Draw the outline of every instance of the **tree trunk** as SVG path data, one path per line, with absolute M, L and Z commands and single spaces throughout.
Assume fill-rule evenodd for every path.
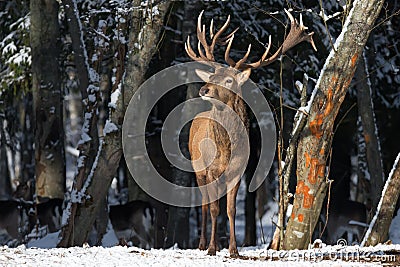
M 334 122 L 354 74 L 358 61 L 370 32 L 383 4 L 382 0 L 369 1 L 365 0 L 356 0 L 347 18 L 342 31 L 337 40 L 326 61 L 310 100 L 309 113 L 306 124 L 300 136 L 297 154 L 297 182 L 293 210 L 288 223 L 283 243 L 283 249 L 305 249 L 309 243 L 319 215 L 326 194 L 327 182 L 325 175 L 327 159 L 331 149 Z
M 189 248 L 189 216 L 190 208 L 170 206 L 168 214 L 167 240 L 166 245 L 167 247 L 177 243 L 180 248 Z M 184 43 L 186 41 L 188 36 L 195 27 L 193 20 L 193 14 L 197 14 L 199 10 L 199 2 L 193 1 L 185 1 L 184 6 L 184 18 L 181 27 L 183 35 L 176 37 L 182 39 Z M 173 183 L 181 186 L 190 187 L 194 179 L 193 173 L 186 172 L 176 168 L 173 168 Z M 188 147 L 189 129 L 189 124 L 184 126 L 180 135 L 180 146 L 182 154 L 186 157 L 190 158 Z M 198 95 L 198 86 L 194 84 L 187 85 L 186 96 L 186 100 L 194 98 Z M 191 105 L 185 105 L 184 110 L 196 108 Z M 186 121 L 185 114 L 182 114 L 181 121 Z M 193 114 L 193 112 L 188 111 L 187 114 Z
M 117 76 L 113 88 L 114 94 L 119 92 L 117 102 L 114 108 L 110 109 L 109 123 L 114 124 L 113 131 L 106 133 L 103 139 L 100 143 L 94 163 L 88 176 L 83 183 L 81 192 L 86 198 L 85 203 L 81 203 L 77 205 L 73 214 L 69 217 L 68 225 L 64 227 L 62 239 L 58 245 L 60 247 L 82 245 L 86 240 L 95 220 L 95 216 L 101 206 L 101 203 L 106 196 L 107 192 L 112 180 L 116 173 L 122 153 L 122 142 L 121 131 L 123 118 L 126 107 L 130 99 L 143 80 L 152 56 L 156 50 L 156 45 L 159 34 L 163 24 L 164 17 L 169 5 L 168 1 L 159 5 L 159 15 L 143 18 L 142 15 L 144 13 L 142 9 L 134 9 L 132 17 L 128 49 L 131 53 L 129 55 L 126 71 L 124 98 L 125 103 L 122 102 L 121 81 L 125 70 L 123 61 L 126 55 L 118 55 L 121 60 L 117 69 Z M 134 47 L 134 43 L 138 41 L 138 36 L 142 29 L 142 48 L 138 52 Z M 134 7 L 140 6 L 140 1 L 134 1 Z M 143 28 L 140 27 L 142 20 L 144 20 Z
M 61 83 L 61 78 L 59 60 L 61 44 L 58 17 L 59 6 L 57 1 L 47 0 L 34 0 L 30 1 L 31 15 L 30 41 L 32 54 L 32 87 L 34 104 L 35 124 L 35 156 L 36 178 L 36 193 L 39 203 L 45 198 L 63 198 L 65 190 L 65 175 L 63 145 L 64 132 L 63 132 Z
M 366 148 L 366 158 L 370 177 L 372 209 L 375 210 L 379 201 L 384 183 L 384 177 L 383 170 L 380 147 L 378 136 L 378 132 L 376 124 L 372 99 L 372 95 L 368 72 L 365 60 L 363 56 L 361 56 L 355 75 L 356 77 L 357 101 L 358 111 L 361 121 Z
M 78 244 L 74 242 L 80 242 L 83 237 L 86 240 L 88 232 L 76 232 L 75 227 L 75 219 L 78 213 L 79 205 L 91 198 L 87 195 L 87 188 L 90 183 L 93 176 L 92 170 L 96 168 L 98 163 L 98 152 L 102 150 L 104 142 L 99 145 L 97 126 L 98 111 L 97 106 L 100 100 L 99 93 L 97 74 L 94 70 L 90 68 L 85 45 L 80 20 L 79 12 L 75 0 L 65 0 L 63 3 L 65 8 L 70 32 L 72 32 L 71 36 L 74 52 L 77 56 L 74 59 L 76 65 L 81 64 L 80 68 L 79 79 L 85 80 L 85 77 L 89 77 L 89 72 L 92 71 L 94 75 L 92 75 L 85 90 L 81 87 L 81 92 L 82 96 L 86 96 L 82 101 L 84 108 L 84 120 L 82 130 L 81 138 L 78 144 L 79 155 L 76 175 L 75 174 L 71 197 L 64 213 L 62 233 L 62 238 L 57 246 L 66 247 Z M 88 227 L 91 229 L 93 222 Z
M 372 246 L 382 243 L 387 240 L 389 230 L 395 210 L 396 204 L 400 194 L 400 152 L 396 159 L 392 169 L 387 180 L 384 188 L 381 194 L 381 197 L 374 217 L 371 222 L 369 228 L 366 233 L 361 245 Z
M 256 200 L 256 191 L 250 192 L 247 189 L 246 193 L 245 206 L 245 234 L 244 245 L 247 246 L 255 246 L 256 244 L 256 206 L 255 208 Z M 251 177 L 246 177 L 246 183 L 247 187 L 245 188 L 249 188 L 250 180 Z
M 12 199 L 12 192 L 10 179 L 8 166 L 7 162 L 8 162 L 7 158 L 6 145 L 7 145 L 5 136 L 4 131 L 4 118 L 0 118 L 0 201 Z

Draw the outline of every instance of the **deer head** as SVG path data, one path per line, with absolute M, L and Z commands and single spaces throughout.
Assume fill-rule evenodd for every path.
M 251 63 L 246 63 L 251 50 L 251 44 L 249 44 L 247 51 L 242 59 L 235 61 L 230 57 L 230 50 L 234 39 L 234 35 L 238 28 L 231 33 L 224 37 L 221 36 L 229 26 L 230 20 L 230 15 L 227 20 L 218 32 L 214 34 L 214 24 L 212 19 L 209 31 L 211 39 L 211 44 L 209 45 L 206 39 L 206 34 L 205 25 L 202 25 L 202 16 L 204 11 L 201 12 L 198 18 L 197 30 L 198 46 L 198 50 L 199 56 L 195 53 L 190 44 L 190 37 L 189 35 L 185 44 L 185 49 L 189 57 L 194 60 L 210 66 L 214 67 L 215 71 L 211 73 L 203 70 L 197 70 L 196 73 L 206 84 L 200 89 L 199 94 L 205 100 L 217 99 L 228 105 L 229 100 L 232 100 L 235 93 L 241 95 L 241 86 L 250 76 L 252 68 L 253 69 L 269 65 L 290 49 L 302 41 L 309 41 L 315 50 L 316 50 L 312 37 L 313 33 L 306 33 L 307 27 L 303 24 L 301 14 L 300 17 L 300 23 L 291 15 L 289 11 L 285 10 L 291 22 L 291 26 L 290 31 L 282 44 L 272 56 L 268 57 L 272 43 L 271 36 L 269 38 L 269 42 L 263 55 L 259 60 Z M 227 45 L 225 53 L 225 60 L 229 67 L 225 68 L 215 63 L 214 50 L 216 44 Z

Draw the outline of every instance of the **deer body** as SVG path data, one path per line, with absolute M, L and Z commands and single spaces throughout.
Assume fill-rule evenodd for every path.
M 153 240 L 152 236 L 154 221 L 154 211 L 152 206 L 148 202 L 137 200 L 121 205 L 115 205 L 109 206 L 109 217 L 118 240 L 123 243 L 131 241 L 133 245 L 143 248 L 150 249 L 153 244 Z
M 337 207 L 333 208 L 329 213 L 327 225 L 327 240 L 328 244 L 336 244 L 337 241 L 342 238 L 345 238 L 350 245 L 355 241 L 360 242 L 364 234 L 366 227 L 368 227 L 367 222 L 367 210 L 365 205 L 361 203 L 349 200 L 346 200 Z
M 237 62 L 230 58 L 229 54 L 236 30 L 224 37 L 220 37 L 228 27 L 230 20 L 230 16 L 219 31 L 214 34 L 213 21 L 211 21 L 210 31 L 211 45 L 207 43 L 205 25 L 201 24 L 202 11 L 199 16 L 197 28 L 198 48 L 198 56 L 191 47 L 189 36 L 185 45 L 185 49 L 189 57 L 204 64 L 214 67 L 214 72 L 208 72 L 201 70 L 196 70 L 196 74 L 206 83 L 200 90 L 199 94 L 203 99 L 211 102 L 212 106 L 211 110 L 197 115 L 192 122 L 189 137 L 189 151 L 191 156 L 192 164 L 202 196 L 202 222 L 199 249 L 205 250 L 207 241 L 206 233 L 208 208 L 210 210 L 212 226 L 208 254 L 215 255 L 218 248 L 216 240 L 217 224 L 217 217 L 219 213 L 219 206 L 218 199 L 222 196 L 221 191 L 226 190 L 227 198 L 227 212 L 230 228 L 230 235 L 229 250 L 231 257 L 239 256 L 236 243 L 235 232 L 236 197 L 239 186 L 240 177 L 243 173 L 247 163 L 249 153 L 248 128 L 248 119 L 244 102 L 242 98 L 242 86 L 249 78 L 252 69 L 268 65 L 276 60 L 290 48 L 303 41 L 309 41 L 315 49 L 311 34 L 305 33 L 306 28 L 300 19 L 300 25 L 289 12 L 285 10 L 291 21 L 291 30 L 282 44 L 274 54 L 267 58 L 272 43 L 270 38 L 268 46 L 260 60 L 252 63 L 245 63 L 252 49 L 250 44 L 244 57 Z M 225 60 L 229 67 L 223 67 L 215 63 L 213 51 L 217 43 L 227 46 L 225 53 Z
M 0 229 L 4 229 L 8 234 L 9 237 L 10 235 L 10 239 L 14 239 L 21 240 L 21 235 L 18 230 L 18 229 L 20 222 L 20 214 L 19 207 L 20 203 L 17 201 L 13 200 L 9 200 L 7 201 L 0 201 Z
M 240 86 L 243 80 L 247 80 L 249 72 L 243 74 L 241 73 L 234 75 L 235 71 L 229 69 L 221 69 L 213 75 L 202 74 L 198 73 L 208 83 L 200 89 L 200 96 L 206 100 L 210 100 L 212 104 L 212 110 L 198 114 L 193 121 L 190 129 L 189 140 L 189 148 L 198 185 L 201 186 L 217 181 L 223 174 L 226 177 L 225 186 L 230 189 L 227 193 L 227 213 L 230 224 L 230 236 L 229 249 L 231 256 L 238 256 L 236 245 L 235 231 L 236 198 L 241 174 L 241 168 L 246 164 L 248 153 L 230 153 L 240 147 L 246 148 L 246 144 L 243 144 L 243 136 L 247 134 L 248 128 L 248 119 L 245 106 L 241 96 L 241 90 Z M 215 199 L 220 190 L 217 185 L 202 193 L 203 202 L 202 211 L 202 228 L 199 249 L 206 249 L 206 228 L 208 208 L 208 203 L 210 199 Z M 219 213 L 219 205 L 218 200 L 210 202 L 210 209 L 212 224 L 212 230 L 208 253 L 214 256 L 218 248 L 216 237 L 217 217 Z M 236 119 L 225 109 L 231 109 L 241 120 Z M 225 88 L 221 85 L 229 86 L 229 88 Z M 230 164 L 229 173 L 226 172 Z M 233 129 L 237 131 L 229 131 Z M 229 183 L 233 183 L 230 187 Z

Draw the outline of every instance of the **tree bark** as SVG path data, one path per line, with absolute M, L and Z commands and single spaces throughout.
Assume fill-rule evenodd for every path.
M 375 210 L 379 201 L 384 183 L 384 177 L 378 133 L 376 126 L 376 124 L 372 99 L 372 89 L 370 85 L 366 63 L 363 56 L 361 56 L 355 75 L 356 77 L 356 82 L 358 111 L 361 121 L 366 148 L 366 158 L 370 177 L 372 209 Z
M 381 195 L 377 210 L 361 245 L 369 246 L 373 246 L 383 242 L 387 240 L 389 230 L 395 210 L 396 204 L 400 194 L 400 152 L 396 159 L 392 170 L 389 176 Z
M 166 247 L 176 244 L 177 243 L 180 248 L 189 248 L 189 216 L 190 208 L 186 208 L 170 206 L 168 210 L 168 217 L 167 238 Z M 183 42 L 187 41 L 187 36 L 191 34 L 191 30 L 195 28 L 196 26 L 193 21 L 193 14 L 198 14 L 200 6 L 198 1 L 185 1 L 184 6 L 184 16 L 181 28 L 183 34 L 176 38 L 182 38 Z M 193 173 L 189 173 L 176 168 L 173 168 L 173 183 L 182 186 L 190 187 L 194 179 Z M 190 158 L 188 147 L 189 129 L 189 125 L 186 125 L 180 134 L 182 140 L 180 146 L 182 153 L 185 157 Z M 194 98 L 198 95 L 198 86 L 194 84 L 188 84 L 186 92 L 186 100 Z M 196 109 L 196 107 L 191 105 L 185 105 L 184 110 L 189 110 Z M 182 114 L 181 121 L 186 121 L 185 114 Z M 189 111 L 188 114 L 192 114 L 194 113 Z M 224 229 L 226 229 L 226 220 Z
M 31 14 L 30 40 L 32 55 L 32 86 L 34 106 L 35 122 L 35 156 L 36 178 L 36 194 L 39 202 L 46 198 L 63 198 L 65 190 L 65 176 L 63 143 L 64 135 L 63 128 L 62 111 L 61 78 L 59 61 L 61 44 L 58 17 L 59 6 L 57 1 L 47 0 L 34 0 L 30 2 Z
M 0 118 L 0 201 L 12 199 L 12 192 L 10 179 L 8 166 L 7 161 L 8 163 L 7 157 L 6 146 L 7 144 L 4 132 L 4 118 Z
M 82 193 L 87 196 L 85 202 L 77 205 L 73 216 L 69 218 L 69 222 L 63 231 L 63 237 L 58 246 L 61 247 L 82 245 L 86 240 L 95 220 L 96 215 L 107 192 L 113 178 L 118 168 L 122 153 L 122 138 L 121 133 L 123 117 L 127 104 L 144 79 L 144 75 L 148 67 L 152 56 L 156 50 L 156 45 L 161 28 L 163 25 L 164 17 L 169 5 L 169 0 L 159 5 L 159 14 L 151 17 L 142 18 L 143 10 L 139 8 L 135 8 L 132 14 L 131 29 L 130 29 L 128 50 L 130 52 L 127 64 L 123 100 L 122 91 L 118 98 L 115 109 L 111 107 L 110 122 L 117 126 L 115 130 L 106 134 L 100 143 L 95 160 L 89 175 L 84 182 Z M 125 69 L 123 61 L 126 55 L 118 55 L 122 61 L 118 67 L 116 81 L 113 87 L 113 91 L 120 89 L 123 75 Z M 142 49 L 136 50 L 133 45 L 138 39 L 139 34 L 142 29 Z M 140 6 L 140 1 L 134 1 L 134 7 Z M 140 29 L 140 22 L 144 19 L 144 24 Z
M 86 96 L 82 101 L 84 108 L 84 120 L 82 128 L 81 140 L 78 143 L 79 156 L 78 161 L 78 168 L 74 178 L 73 189 L 72 187 L 71 197 L 64 213 L 67 218 L 63 220 L 64 224 L 62 227 L 62 237 L 58 245 L 60 247 L 66 247 L 76 245 L 75 241 L 80 242 L 74 238 L 77 237 L 82 238 L 83 234 L 86 242 L 87 234 L 75 231 L 75 220 L 78 214 L 79 207 L 83 201 L 88 199 L 86 190 L 92 179 L 88 179 L 89 174 L 92 178 L 92 170 L 97 167 L 98 159 L 98 151 L 101 151 L 103 144 L 99 145 L 97 126 L 98 110 L 97 106 L 100 101 L 98 84 L 97 75 L 91 75 L 93 78 L 88 81 L 87 88 L 81 92 L 82 96 Z M 86 47 L 80 22 L 79 12 L 75 0 L 65 0 L 63 3 L 66 10 L 67 20 L 69 20 L 69 31 L 72 32 L 71 37 L 73 45 L 74 53 L 79 56 L 74 59 L 76 65 L 82 64 L 81 69 L 82 73 L 79 73 L 79 79 L 89 76 L 90 71 L 96 72 L 90 68 Z M 93 223 L 87 227 L 92 227 Z
M 383 4 L 382 0 L 369 1 L 365 0 L 356 0 L 347 18 L 342 31 L 328 57 L 315 88 L 311 97 L 309 113 L 306 124 L 300 136 L 297 154 L 297 182 L 293 210 L 288 223 L 283 243 L 283 249 L 305 249 L 309 243 L 319 215 L 326 192 L 328 182 L 325 178 L 325 172 L 328 155 L 330 154 L 334 122 L 354 74 L 358 61 L 370 32 Z

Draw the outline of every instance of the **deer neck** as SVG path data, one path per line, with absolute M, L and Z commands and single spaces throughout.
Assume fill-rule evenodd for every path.
M 243 129 L 243 125 L 238 125 L 239 123 L 244 125 L 247 132 L 249 128 L 249 124 L 245 105 L 243 100 L 240 96 L 236 96 L 233 100 L 228 102 L 225 107 L 218 107 L 213 104 L 211 111 L 211 117 L 214 117 L 219 123 L 214 120 L 210 120 L 210 127 L 215 140 L 219 143 L 227 144 L 236 140 L 240 138 L 244 134 L 237 129 Z M 230 107 L 237 115 L 240 119 L 240 121 L 231 118 L 232 114 L 227 111 Z M 227 133 L 227 132 L 230 128 L 230 138 Z M 219 124 L 221 123 L 226 126 L 223 127 Z M 229 129 L 224 129 L 226 127 Z M 229 139 L 232 138 L 232 140 Z

